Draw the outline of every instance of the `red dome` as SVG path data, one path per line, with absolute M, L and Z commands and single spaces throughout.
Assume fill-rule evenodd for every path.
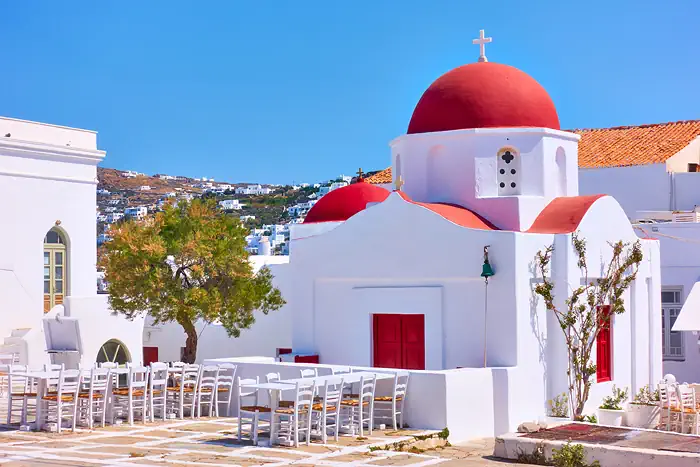
M 529 75 L 511 66 L 488 62 L 479 62 L 462 66 L 452 70 L 441 76 L 424 92 L 413 113 L 407 132 L 411 134 L 477 128 L 508 127 L 542 127 L 554 129 L 560 129 L 559 119 L 553 101 L 543 87 Z
M 305 218 L 304 223 L 308 223 L 334 221 L 345 221 L 359 212 L 365 209 L 368 203 L 378 202 L 382 202 L 389 196 L 390 192 L 384 188 L 362 181 L 332 191 L 325 195 L 310 209 Z

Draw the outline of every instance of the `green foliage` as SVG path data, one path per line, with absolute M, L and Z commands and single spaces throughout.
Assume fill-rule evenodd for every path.
M 597 416 L 594 414 L 590 415 L 586 415 L 583 417 L 583 421 L 589 423 L 597 424 L 598 423 Z
M 638 393 L 633 398 L 632 404 L 643 405 L 648 405 L 653 406 L 658 404 L 660 397 L 659 390 L 651 391 L 649 385 L 646 385 L 639 389 Z
M 545 452 L 544 443 L 540 443 L 533 449 L 532 453 L 525 453 L 522 448 L 518 448 L 517 461 L 519 463 L 533 465 L 537 465 L 548 466 L 553 464 L 547 459 Z
M 449 438 L 450 433 L 448 428 L 446 426 L 444 429 L 440 431 L 437 435 L 439 439 L 446 440 Z
M 626 387 L 624 390 L 620 389 L 613 385 L 612 388 L 612 396 L 607 396 L 603 398 L 603 402 L 600 406 L 601 409 L 614 410 L 622 410 L 621 404 L 628 399 L 628 390 Z
M 569 442 L 560 449 L 553 449 L 552 464 L 556 467 L 600 467 L 600 463 L 597 460 L 591 463 L 587 463 L 585 457 L 585 450 L 582 444 L 572 444 Z
M 245 248 L 247 231 L 237 219 L 219 212 L 214 200 L 195 200 L 190 203 L 182 202 L 176 206 L 167 206 L 164 211 L 142 221 L 126 221 L 110 233 L 113 239 L 106 243 L 101 260 L 108 286 L 109 300 L 112 309 L 130 319 L 146 311 L 158 323 L 175 321 L 182 325 L 187 335 L 184 360 L 192 363 L 196 357 L 197 337 L 195 323 L 199 320 L 209 323 L 219 321 L 231 337 L 239 337 L 241 329 L 249 328 L 255 321 L 254 311 L 258 310 L 266 314 L 281 307 L 285 302 L 278 290 L 272 286 L 272 274 L 268 268 L 262 268 L 257 274 L 253 273 Z
M 562 393 L 561 395 L 557 396 L 552 400 L 548 401 L 550 416 L 555 417 L 564 418 L 568 418 L 569 408 L 569 399 L 567 393 Z
M 626 243 L 619 241 L 611 244 L 612 254 L 610 262 L 601 269 L 600 277 L 594 280 L 589 277 L 586 255 L 586 241 L 575 232 L 572 236 L 572 246 L 577 257 L 577 265 L 581 272 L 583 285 L 575 288 L 564 302 L 565 306 L 555 304 L 554 284 L 549 274 L 549 268 L 554 247 L 550 246 L 536 255 L 536 269 L 542 281 L 535 286 L 535 293 L 542 298 L 547 309 L 554 313 L 563 332 L 567 346 L 569 394 L 569 402 L 574 420 L 581 420 L 584 406 L 589 397 L 591 385 L 597 370 L 592 358 L 593 349 L 600 330 L 610 325 L 613 315 L 625 313 L 624 293 L 636 278 L 639 266 L 643 258 L 640 242 Z M 603 306 L 609 306 L 609 313 L 598 313 Z

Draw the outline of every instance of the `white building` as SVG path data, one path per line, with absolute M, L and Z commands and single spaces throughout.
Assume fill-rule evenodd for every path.
M 129 207 L 124 210 L 124 216 L 128 218 L 141 219 L 145 218 L 148 213 L 148 208 L 145 206 L 137 206 L 133 207 Z
M 700 277 L 700 224 L 694 208 L 700 204 L 700 120 L 579 131 L 582 141 L 579 158 L 580 174 L 580 190 L 584 193 L 604 192 L 615 196 L 629 217 L 638 223 L 634 226 L 640 235 L 658 239 L 661 246 L 661 290 L 663 332 L 662 336 L 664 373 L 673 373 L 678 380 L 692 382 L 700 380 L 700 348 L 697 335 L 690 332 L 671 332 L 680 311 Z M 688 303 L 688 311 L 700 313 L 700 303 Z
M 143 320 L 130 321 L 112 313 L 107 304 L 106 296 L 96 294 L 96 230 L 95 219 L 97 167 L 106 154 L 97 148 L 95 132 L 8 118 L 0 119 L 0 144 L 0 198 L 13 201 L 0 204 L 0 215 L 13 227 L 0 229 L 0 334 L 3 338 L 0 353 L 18 352 L 21 361 L 35 367 L 54 361 L 76 367 L 79 362 L 90 368 L 97 359 L 112 358 L 117 345 L 122 349 L 120 356 L 136 363 L 141 362 Z
M 321 197 L 336 189 L 348 186 L 348 182 L 343 181 L 341 182 L 333 182 L 329 185 L 320 187 L 319 191 L 317 196 L 320 198 Z
M 293 218 L 303 216 L 318 202 L 314 199 L 303 203 L 299 203 L 293 206 L 287 208 L 288 215 Z
M 147 185 L 140 186 L 140 191 L 150 191 L 151 189 L 151 187 Z
M 240 222 L 245 222 L 250 220 L 254 220 L 257 218 L 253 215 L 243 215 L 245 216 L 241 216 L 238 218 L 242 221 Z
M 123 218 L 124 217 L 124 213 L 120 212 L 112 212 L 106 215 L 106 222 L 111 224 L 116 222 Z
M 234 190 L 236 194 L 249 195 L 266 195 L 271 193 L 272 189 L 268 187 L 264 187 L 259 184 L 255 185 L 250 185 L 243 187 L 238 187 Z
M 244 205 L 239 202 L 241 201 L 234 199 L 229 199 L 227 200 L 223 200 L 218 203 L 220 208 L 227 211 L 232 210 L 241 210 Z

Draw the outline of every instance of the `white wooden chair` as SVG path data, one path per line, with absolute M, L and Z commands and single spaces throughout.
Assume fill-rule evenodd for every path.
M 217 383 L 215 398 L 215 416 L 220 417 L 220 406 L 225 405 L 224 416 L 230 416 L 230 410 L 234 389 L 234 383 L 237 366 L 230 363 L 219 364 L 219 373 Z
M 680 412 L 679 416 L 680 426 L 680 433 L 687 434 L 697 434 L 698 432 L 699 419 L 694 390 L 686 384 L 682 384 L 677 387 L 678 398 L 680 405 Z
M 190 418 L 195 418 L 195 411 L 197 390 L 199 378 L 199 365 L 193 364 L 173 369 L 180 370 L 173 373 L 175 380 L 175 386 L 169 386 L 167 389 L 169 410 L 177 414 L 181 420 L 184 419 L 184 412 L 185 408 L 190 408 Z
M 671 427 L 677 419 L 678 410 L 677 409 L 679 405 L 677 398 L 677 391 L 675 385 L 663 381 L 658 384 L 659 396 L 660 418 L 659 427 L 664 429 L 667 431 L 671 431 Z
M 396 372 L 391 395 L 381 396 L 375 396 L 374 401 L 375 418 L 386 419 L 391 419 L 393 425 L 393 429 L 403 428 L 403 415 L 409 377 L 409 372 Z
M 150 374 L 148 395 L 149 401 L 149 411 L 150 421 L 154 423 L 156 409 L 159 409 L 162 420 L 166 420 L 167 416 L 167 404 L 168 370 L 167 364 L 159 362 L 153 362 L 150 366 Z
M 82 379 L 81 389 L 78 396 L 78 419 L 87 421 L 89 429 L 93 429 L 95 416 L 99 416 L 101 427 L 105 426 L 106 409 L 108 400 L 108 394 L 110 382 L 110 368 L 94 368 Z
M 57 392 L 43 395 L 41 399 L 44 409 L 44 414 L 47 422 L 55 418 L 58 434 L 62 429 L 62 422 L 64 418 L 72 419 L 72 431 L 75 431 L 77 416 L 77 403 L 79 391 L 81 383 L 81 372 L 78 370 L 61 370 L 59 374 L 57 385 Z
M 127 387 L 114 389 L 112 394 L 114 406 L 118 408 L 120 412 L 126 411 L 129 425 L 133 425 L 136 413 L 140 411 L 142 423 L 145 423 L 147 418 L 148 402 L 148 383 L 150 368 L 141 366 L 130 366 L 128 376 Z
M 318 372 L 317 368 L 310 368 L 306 369 L 300 369 L 300 374 L 301 378 L 314 378 L 318 376 Z
M 208 406 L 207 416 L 214 416 L 215 410 L 217 383 L 219 372 L 219 367 L 216 365 L 201 366 L 199 377 L 199 382 L 197 388 L 197 399 L 196 403 L 197 409 L 197 418 L 201 417 L 202 409 L 203 405 Z
M 304 384 L 297 382 L 295 388 L 294 407 L 276 407 L 272 413 L 270 424 L 270 436 L 271 440 L 276 439 L 277 427 L 278 422 L 280 426 L 280 432 L 282 432 L 284 427 L 283 422 L 287 422 L 288 434 L 293 441 L 295 447 L 299 447 L 299 438 L 300 432 L 306 433 L 306 444 L 309 445 L 311 436 L 311 420 L 313 400 L 315 392 L 315 384 L 313 381 L 309 384 Z
M 244 424 L 244 420 L 249 420 L 251 428 L 250 435 L 254 445 L 257 445 L 258 437 L 258 427 L 261 419 L 261 415 L 271 413 L 270 407 L 266 407 L 259 405 L 258 390 L 247 386 L 259 383 L 259 377 L 253 378 L 245 379 L 237 378 L 238 406 L 238 441 L 242 441 L 242 429 Z
M 368 427 L 368 434 L 372 435 L 373 424 L 374 402 L 376 383 L 376 376 L 362 377 L 360 380 L 358 398 L 344 398 L 341 403 L 341 407 L 349 416 L 350 425 L 359 427 L 359 437 L 364 437 L 364 424 L 367 423 Z
M 280 373 L 275 372 L 271 372 L 266 374 L 266 382 L 270 383 L 273 382 L 277 382 L 281 380 Z M 294 401 L 284 400 L 278 399 L 278 407 L 291 407 L 294 405 Z M 268 390 L 268 396 L 270 403 L 270 407 L 272 404 L 272 390 Z
M 331 370 L 333 375 L 350 374 L 352 371 L 351 367 L 332 367 Z
M 0 396 L 4 396 L 7 392 L 8 384 L 8 373 L 11 366 L 15 364 L 14 354 L 0 354 Z
M 312 405 L 312 426 L 317 426 L 322 438 L 323 445 L 327 443 L 328 428 L 334 428 L 334 440 L 338 442 L 339 430 L 340 426 L 341 408 L 340 404 L 342 399 L 344 383 L 342 376 L 336 379 L 330 380 L 326 380 L 323 387 L 323 397 L 321 402 L 317 402 Z
M 20 417 L 20 424 L 25 424 L 27 415 L 28 405 L 28 399 L 37 397 L 36 391 L 32 384 L 31 378 L 20 376 L 15 376 L 11 373 L 26 373 L 28 370 L 25 365 L 17 365 L 11 364 L 7 366 L 7 398 L 7 423 L 9 426 L 12 422 L 12 413 L 18 413 Z

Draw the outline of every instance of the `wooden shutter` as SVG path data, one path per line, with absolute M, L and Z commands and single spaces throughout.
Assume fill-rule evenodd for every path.
M 414 315 L 402 315 L 402 369 L 425 370 L 425 349 L 424 326 L 424 315 L 420 314 Z
M 602 326 L 597 337 L 596 346 L 596 381 L 601 382 L 612 381 L 612 318 L 610 315 L 611 307 L 608 305 L 598 307 L 598 319 L 606 322 Z
M 387 314 L 373 314 L 374 342 L 374 362 L 373 366 L 383 368 L 402 368 L 401 327 L 401 315 Z

